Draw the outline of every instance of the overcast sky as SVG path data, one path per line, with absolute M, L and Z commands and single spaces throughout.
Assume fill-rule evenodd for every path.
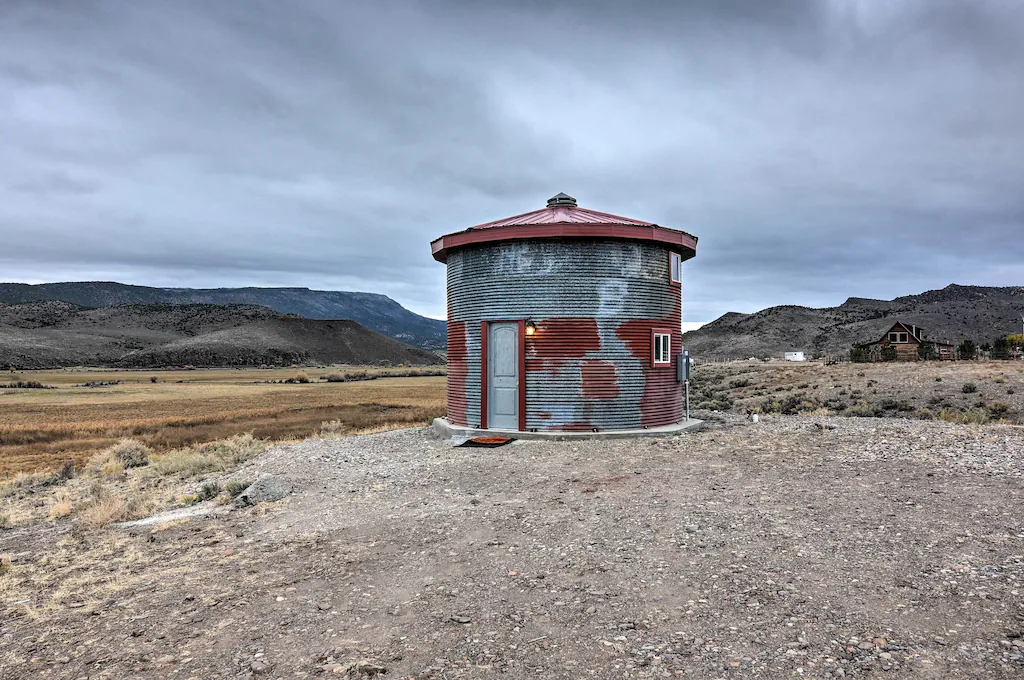
M 0 280 L 33 282 L 101 279 L 156 286 L 295 286 L 384 292 L 420 314 L 444 315 L 444 267 L 430 258 L 429 241 L 446 232 L 537 208 L 559 190 L 576 196 L 581 205 L 688 230 L 701 240 L 685 272 L 684 320 L 695 322 L 778 304 L 834 305 L 851 296 L 891 298 L 949 284 L 1024 285 L 1024 3 L 1017 0 L 712 0 L 667 2 L 413 1 L 275 0 L 162 1 L 0 0 Z

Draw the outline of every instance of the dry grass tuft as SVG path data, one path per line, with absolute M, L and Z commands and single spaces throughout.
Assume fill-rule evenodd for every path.
M 970 408 L 965 411 L 945 410 L 941 411 L 938 418 L 943 421 L 952 423 L 982 425 L 988 424 L 991 420 L 991 416 L 987 410 L 978 408 Z
M 218 441 L 175 450 L 152 458 L 151 468 L 154 473 L 161 476 L 171 476 L 190 477 L 214 471 L 222 472 L 230 470 L 256 456 L 268 447 L 268 442 L 256 438 L 249 432 Z
M 11 571 L 12 567 L 12 559 L 10 555 L 2 555 L 0 558 L 0 575 L 6 575 Z
M 131 493 L 127 497 L 105 493 L 96 500 L 78 512 L 78 518 L 87 526 L 94 528 L 99 528 L 111 523 L 138 519 L 149 515 L 153 508 L 152 500 L 137 493 Z
M 71 515 L 73 509 L 73 505 L 70 494 L 67 489 L 60 489 L 55 493 L 50 506 L 48 516 L 49 521 L 54 521 Z
M 348 433 L 349 427 L 346 423 L 338 419 L 327 421 L 323 421 L 319 429 L 315 435 L 320 438 L 329 438 L 342 436 Z

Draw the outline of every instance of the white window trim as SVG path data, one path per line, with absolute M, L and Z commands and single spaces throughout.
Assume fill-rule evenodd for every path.
M 656 366 L 671 365 L 671 333 L 665 333 L 655 332 L 653 335 L 652 358 L 652 363 Z M 659 344 L 661 344 L 664 351 L 664 358 L 659 358 Z M 662 342 L 658 343 L 660 338 L 665 338 Z
M 670 252 L 670 281 L 673 283 L 681 283 L 681 255 L 678 253 Z

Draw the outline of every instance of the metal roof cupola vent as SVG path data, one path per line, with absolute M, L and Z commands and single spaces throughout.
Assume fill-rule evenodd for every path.
M 575 198 L 562 192 L 560 192 L 547 200 L 547 207 L 560 206 L 570 206 L 575 207 L 577 206 L 577 202 Z

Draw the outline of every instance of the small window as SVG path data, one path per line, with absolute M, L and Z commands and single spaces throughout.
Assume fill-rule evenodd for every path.
M 888 335 L 889 343 L 902 344 L 908 343 L 908 333 L 904 332 L 890 332 Z
M 670 332 L 657 330 L 652 333 L 652 364 L 655 366 L 671 365 L 671 336 Z
M 681 265 L 682 261 L 679 253 L 672 252 L 670 255 L 670 279 L 672 283 L 681 283 Z

